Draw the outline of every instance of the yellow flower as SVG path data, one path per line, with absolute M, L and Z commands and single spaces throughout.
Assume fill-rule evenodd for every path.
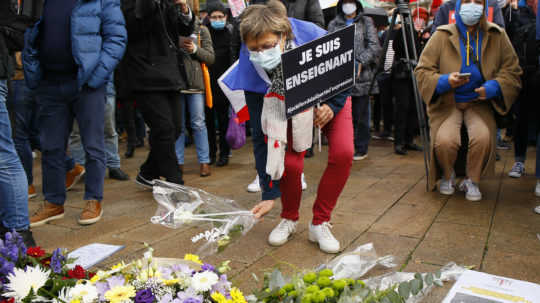
M 184 260 L 191 261 L 199 264 L 201 265 L 204 263 L 200 260 L 199 256 L 192 254 L 187 254 L 184 256 Z
M 70 303 L 80 303 L 80 300 L 78 299 L 74 299 L 69 302 Z
M 218 292 L 215 292 L 211 294 L 211 297 L 215 302 L 220 303 L 225 303 L 227 302 L 227 298 L 226 300 L 225 296 Z
M 231 289 L 230 294 L 232 299 L 234 303 L 247 303 L 247 301 L 245 299 L 243 293 L 237 288 L 235 287 Z
M 181 281 L 178 279 L 173 279 L 169 280 L 163 280 L 163 283 L 167 286 L 172 286 L 177 284 Z
M 111 267 L 111 270 L 115 270 L 122 267 L 124 265 L 122 263 L 118 263 L 118 264 Z
M 132 286 L 118 286 L 110 290 L 105 293 L 105 298 L 112 303 L 119 303 L 128 300 L 133 297 L 135 297 L 136 293 L 134 287 Z
M 95 283 L 100 280 L 100 278 L 97 274 L 93 276 L 90 280 L 91 283 Z

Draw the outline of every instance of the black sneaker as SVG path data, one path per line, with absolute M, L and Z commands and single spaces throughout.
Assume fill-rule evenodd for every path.
M 135 181 L 137 184 L 145 188 L 146 189 L 152 189 L 154 185 L 154 182 L 149 180 L 148 180 L 141 175 L 141 173 L 139 173 L 136 178 Z
M 117 180 L 124 181 L 129 180 L 129 176 L 119 168 L 109 168 L 109 178 Z
M 395 148 L 395 153 L 399 155 L 407 155 L 407 150 L 404 145 L 396 145 Z
M 510 150 L 511 148 L 511 144 L 505 141 L 501 140 L 500 139 L 497 143 L 496 148 L 500 150 Z
M 220 157 L 218 161 L 216 162 L 216 166 L 218 167 L 222 167 L 228 165 L 229 160 L 228 157 L 229 156 L 224 156 L 226 157 Z
M 312 147 L 308 149 L 305 154 L 305 158 L 312 158 L 314 156 L 313 147 Z
M 366 154 L 368 153 L 364 153 L 356 152 L 353 157 L 353 160 L 358 161 L 366 159 L 368 155 Z
M 423 148 L 420 146 L 414 143 L 409 143 L 411 144 L 406 144 L 405 147 L 407 150 L 418 151 L 423 151 Z

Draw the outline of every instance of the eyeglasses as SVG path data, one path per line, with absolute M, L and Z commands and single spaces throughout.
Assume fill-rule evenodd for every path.
M 209 19 L 212 20 L 222 20 L 226 18 L 226 16 L 224 15 L 212 15 L 214 16 L 209 16 Z

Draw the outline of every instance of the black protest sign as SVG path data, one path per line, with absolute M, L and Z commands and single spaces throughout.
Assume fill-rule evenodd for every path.
M 354 44 L 355 26 L 351 25 L 345 28 L 312 41 L 282 54 L 282 64 L 285 92 L 286 114 L 288 118 L 304 110 L 330 98 L 343 91 L 353 86 L 355 81 Z

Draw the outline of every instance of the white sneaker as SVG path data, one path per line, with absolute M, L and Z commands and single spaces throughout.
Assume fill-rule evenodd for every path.
M 534 208 L 534 212 L 538 214 L 540 214 L 540 206 L 538 206 Z
M 338 253 L 340 250 L 340 244 L 338 240 L 334 237 L 330 230 L 333 226 L 328 222 L 324 222 L 319 225 L 312 225 L 310 222 L 309 231 L 309 241 L 318 243 L 320 248 L 323 252 L 330 253 Z
M 524 163 L 522 162 L 515 162 L 509 173 L 508 172 L 509 177 L 518 178 L 525 174 L 525 170 Z
M 466 192 L 465 196 L 467 200 L 472 201 L 479 201 L 482 199 L 482 195 L 477 185 L 473 183 L 471 179 L 464 179 L 459 186 L 459 190 Z
M 540 180 L 537 180 L 537 183 L 535 189 L 535 195 L 538 197 L 540 197 Z
M 305 180 L 305 176 L 303 172 L 301 176 L 301 181 L 302 189 L 303 191 L 307 189 L 307 184 Z
M 282 219 L 280 223 L 273 229 L 269 236 L 268 241 L 270 245 L 275 246 L 280 246 L 286 243 L 291 235 L 295 233 L 297 224 L 297 222 L 290 220 L 286 219 Z
M 261 190 L 259 179 L 259 177 L 257 173 L 255 180 L 247 186 L 247 191 L 251 193 L 253 193 L 260 192 Z
M 455 173 L 452 173 L 451 178 L 448 180 L 447 180 L 443 177 L 440 182 L 439 187 L 439 192 L 444 195 L 453 195 L 455 191 Z

